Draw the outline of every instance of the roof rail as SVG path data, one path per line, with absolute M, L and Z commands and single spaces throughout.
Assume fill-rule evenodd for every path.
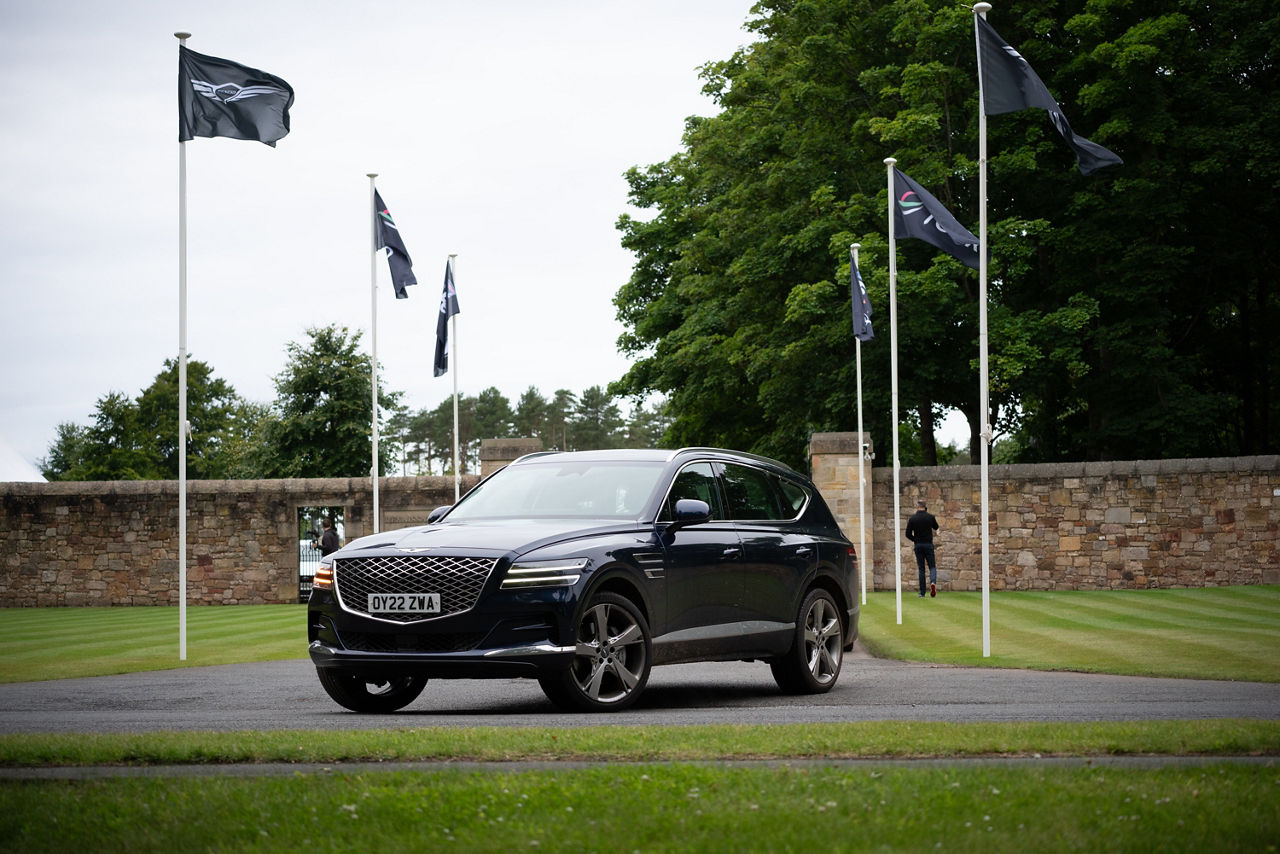
M 720 448 L 693 446 L 681 448 L 672 452 L 672 457 L 684 453 L 710 452 L 734 455 L 777 466 L 785 470 L 799 474 L 791 466 L 772 458 L 748 452 Z

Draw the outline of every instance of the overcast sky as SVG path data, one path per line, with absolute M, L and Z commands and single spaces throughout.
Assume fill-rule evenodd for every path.
M 290 133 L 274 149 L 256 142 L 199 138 L 187 144 L 189 234 L 188 350 L 249 399 L 270 402 L 288 341 L 304 341 L 307 328 L 338 322 L 370 335 L 369 171 L 401 230 L 420 282 L 408 300 L 395 301 L 384 259 L 378 259 L 378 353 L 386 389 L 402 391 L 410 408 L 432 407 L 452 393 L 451 377 L 432 378 L 435 317 L 446 257 L 456 252 L 460 313 L 456 349 L 459 389 L 468 395 L 494 385 L 514 402 L 532 384 L 545 394 L 606 384 L 626 371 L 611 299 L 630 274 L 632 256 L 621 248 L 614 222 L 627 208 L 625 169 L 662 161 L 678 151 L 685 116 L 715 112 L 700 90 L 697 66 L 727 57 L 751 38 L 743 28 L 752 0 L 493 0 L 356 3 L 283 0 L 248 2 L 5 0 L 0 5 L 0 343 L 5 371 L 0 386 L 0 435 L 29 463 L 46 454 L 59 422 L 89 423 L 97 399 L 113 390 L 136 396 L 178 351 L 178 156 L 176 98 L 178 31 L 192 32 L 189 48 L 275 73 L 295 87 Z

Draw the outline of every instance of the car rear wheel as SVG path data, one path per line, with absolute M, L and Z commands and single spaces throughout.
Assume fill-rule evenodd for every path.
M 843 625 L 838 607 L 830 594 L 820 589 L 814 589 L 804 598 L 798 613 L 796 632 L 792 648 L 788 653 L 770 662 L 775 681 L 784 692 L 794 694 L 815 694 L 828 692 L 835 684 L 841 669 L 843 650 Z
M 625 597 L 605 592 L 594 596 L 578 621 L 575 657 L 568 671 L 538 680 L 545 694 L 561 708 L 573 711 L 616 711 L 632 705 L 644 690 L 649 676 L 652 658 L 650 630 L 644 617 L 636 606 Z
M 322 686 L 333 700 L 350 710 L 363 713 L 388 713 L 396 711 L 406 706 L 418 697 L 426 686 L 427 679 L 423 677 L 406 676 L 387 679 L 346 672 L 330 668 L 318 668 L 317 673 Z

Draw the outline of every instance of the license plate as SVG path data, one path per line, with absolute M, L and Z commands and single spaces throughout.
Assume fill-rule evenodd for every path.
M 368 613 L 439 613 L 441 609 L 440 595 L 435 593 L 381 594 L 371 593 L 368 597 Z

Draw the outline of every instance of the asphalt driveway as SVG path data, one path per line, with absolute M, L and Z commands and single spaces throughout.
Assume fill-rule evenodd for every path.
M 741 723 L 758 724 L 892 720 L 971 722 L 1032 721 L 1104 721 L 1235 718 L 1280 719 L 1280 684 L 1168 679 L 941 666 L 875 659 L 856 652 L 847 658 L 837 688 L 825 695 L 796 697 L 780 694 L 766 665 L 757 663 L 704 663 L 654 668 L 647 691 L 635 708 L 618 714 L 566 714 L 555 709 L 532 680 L 432 680 L 418 701 L 392 715 L 358 715 L 342 709 L 326 696 L 308 659 L 173 670 L 99 677 L 0 685 L 0 733 L 68 732 L 105 733 L 192 730 L 386 729 L 431 726 L 548 726 Z

